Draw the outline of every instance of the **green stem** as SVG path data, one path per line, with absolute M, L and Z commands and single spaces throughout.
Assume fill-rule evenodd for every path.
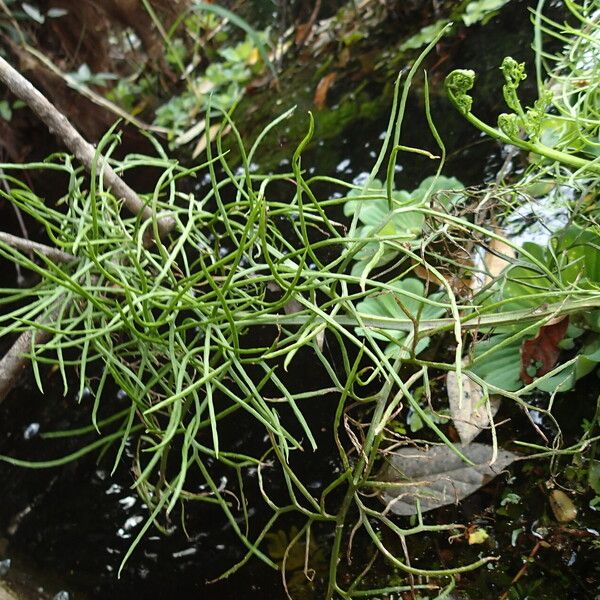
M 471 124 L 489 136 L 504 143 L 516 146 L 526 151 L 531 152 L 576 169 L 586 169 L 598 174 L 600 174 L 600 165 L 596 164 L 592 161 L 569 154 L 555 149 L 538 142 L 533 142 L 524 140 L 517 138 L 511 138 L 501 131 L 485 123 L 471 112 L 464 112 L 460 107 L 454 95 L 450 91 L 448 94 L 452 103 Z
M 575 313 L 600 308 L 600 297 L 593 297 L 580 300 L 573 300 L 550 304 L 543 304 L 539 307 L 487 315 L 474 311 L 461 319 L 461 329 L 478 329 L 519 324 L 543 319 L 552 315 L 556 316 Z M 237 327 L 241 329 L 253 325 L 260 325 L 269 324 L 274 325 L 301 326 L 310 321 L 319 320 L 319 315 L 297 313 L 276 315 L 270 314 L 263 317 L 254 318 L 249 314 L 238 313 Z M 396 331 L 412 331 L 416 327 L 411 319 L 404 319 L 366 316 L 360 320 L 364 327 Z M 417 326 L 418 333 L 422 336 L 426 336 L 452 329 L 456 324 L 456 320 L 451 318 L 420 320 Z M 359 326 L 357 318 L 351 315 L 335 315 L 330 317 L 341 326 Z

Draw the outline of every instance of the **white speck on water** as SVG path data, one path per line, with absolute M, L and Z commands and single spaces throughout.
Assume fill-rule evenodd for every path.
M 141 523 L 144 519 L 144 517 L 140 515 L 130 517 L 126 520 L 122 528 L 119 528 L 117 532 L 117 536 L 123 539 L 127 539 L 131 537 L 131 533 L 128 532 Z
M 11 559 L 5 559 L 0 561 L 0 577 L 4 577 L 8 572 L 11 566 Z
M 362 185 L 367 181 L 369 177 L 369 173 L 364 171 L 356 175 L 352 181 L 353 185 Z
M 136 504 L 137 498 L 133 496 L 129 496 L 119 499 L 119 504 L 124 508 L 122 509 L 127 510 L 131 508 Z
M 183 550 L 172 553 L 172 557 L 176 559 L 196 554 L 197 550 L 198 549 L 194 547 L 190 547 Z
M 39 432 L 40 428 L 40 423 L 34 422 L 32 422 L 26 427 L 24 431 L 23 436 L 25 440 L 29 440 L 36 436 Z
M 77 400 L 78 403 L 81 403 L 82 400 L 87 400 L 91 395 L 91 391 L 88 387 L 84 387 L 82 391 Z
M 143 521 L 143 517 L 138 515 L 127 519 L 122 527 L 117 530 L 117 536 L 123 539 L 127 539 L 131 537 L 130 531 Z
M 115 483 L 114 483 L 106 490 L 105 494 L 108 495 L 117 494 L 121 493 L 123 487 Z
M 351 160 L 347 158 L 345 159 L 344 159 L 337 165 L 336 170 L 339 173 L 345 171 L 350 165 Z
M 132 529 L 135 527 L 144 520 L 144 517 L 140 515 L 136 515 L 131 517 L 126 520 L 123 529 L 128 530 Z

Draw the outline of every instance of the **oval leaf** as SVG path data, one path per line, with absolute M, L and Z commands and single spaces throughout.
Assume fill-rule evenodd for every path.
M 490 407 L 489 411 L 483 390 L 479 385 L 466 376 L 462 376 L 463 392 L 462 403 L 460 397 L 456 372 L 452 371 L 447 373 L 446 384 L 451 417 L 460 438 L 462 445 L 466 446 L 489 425 L 489 412 L 494 416 L 498 411 L 500 404 L 500 399 L 497 395 L 489 397 Z
M 419 501 L 421 513 L 446 505 L 457 503 L 489 482 L 517 458 L 516 454 L 499 449 L 494 465 L 489 464 L 492 457 L 492 447 L 484 444 L 474 443 L 462 450 L 463 454 L 474 463 L 474 466 L 467 464 L 448 447 L 444 445 L 430 447 L 425 450 L 413 447 L 402 448 L 392 455 L 379 480 L 394 484 L 389 486 L 382 486 L 381 498 L 393 513 L 406 516 L 418 514 L 417 501 Z

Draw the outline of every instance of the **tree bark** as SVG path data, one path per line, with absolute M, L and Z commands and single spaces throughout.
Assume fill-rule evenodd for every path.
M 49 340 L 51 336 L 49 332 L 42 330 L 29 330 L 24 332 L 20 335 L 0 361 L 0 404 L 3 401 L 17 383 L 19 378 L 29 362 L 29 358 L 23 355 L 31 350 L 33 337 L 35 334 L 35 343 L 43 343 Z

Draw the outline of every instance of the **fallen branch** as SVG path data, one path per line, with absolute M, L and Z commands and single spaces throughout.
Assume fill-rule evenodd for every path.
M 33 343 L 43 343 L 49 340 L 51 335 L 48 331 L 31 329 L 22 333 L 16 340 L 0 361 L 0 403 L 3 401 L 17 383 L 21 374 L 29 363 L 29 357 L 25 355 L 31 348 Z M 77 260 L 75 256 L 56 248 L 3 232 L 0 232 L 0 241 L 25 252 L 36 252 L 45 256 L 57 263 L 67 263 Z M 50 310 L 42 320 L 50 320 L 55 312 Z M 32 340 L 35 334 L 35 342 Z
M 67 263 L 76 260 L 76 257 L 57 248 L 16 236 L 10 234 L 5 232 L 0 232 L 0 241 L 3 242 L 12 247 L 27 253 L 36 252 L 45 256 L 57 263 Z
M 173 229 L 175 222 L 171 216 L 164 216 L 157 218 L 152 209 L 141 200 L 135 191 L 122 180 L 103 157 L 97 154 L 93 145 L 86 141 L 57 108 L 23 76 L 0 56 L 0 79 L 14 95 L 27 104 L 36 115 L 45 123 L 49 130 L 63 141 L 66 146 L 90 172 L 95 162 L 103 176 L 104 183 L 121 200 L 129 211 L 146 219 L 156 219 L 159 237 L 163 238 Z M 21 334 L 0 361 L 0 402 L 2 402 L 15 385 L 30 360 L 25 355 L 31 348 L 32 344 L 45 342 L 50 338 L 50 334 L 42 330 L 30 330 Z M 74 257 L 57 249 L 35 242 L 31 242 L 3 232 L 0 237 L 6 243 L 23 250 L 31 250 L 39 252 L 58 262 L 70 262 Z M 146 246 L 153 243 L 152 228 L 148 228 L 149 236 L 145 241 Z M 52 311 L 45 317 L 50 320 Z
M 103 157 L 96 154 L 96 149 L 80 135 L 63 114 L 51 103 L 24 77 L 0 56 L 0 79 L 12 93 L 28 105 L 31 109 L 47 126 L 49 130 L 63 141 L 66 146 L 90 172 L 95 162 L 102 172 L 105 185 L 112 190 L 115 195 L 122 199 L 124 204 L 129 211 L 146 219 L 156 218 L 152 209 L 141 200 L 135 191 L 122 180 Z M 159 236 L 164 237 L 171 231 L 175 223 L 171 216 L 162 216 L 157 221 Z
M 48 331 L 42 330 L 28 330 L 21 334 L 6 353 L 0 362 L 0 404 L 3 401 L 17 383 L 20 376 L 29 362 L 29 358 L 24 355 L 30 351 L 32 346 L 32 342 L 37 344 L 46 342 L 50 339 L 51 335 Z M 35 334 L 35 341 L 32 340 Z

